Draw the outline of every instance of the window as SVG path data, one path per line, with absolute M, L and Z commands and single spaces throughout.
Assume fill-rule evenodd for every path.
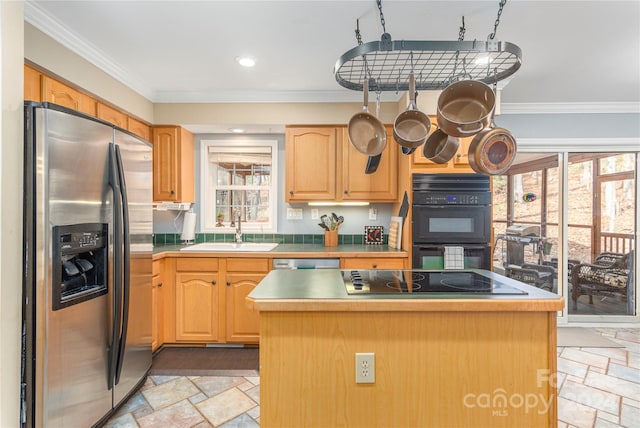
M 203 232 L 213 232 L 228 233 L 234 231 L 238 215 L 241 219 L 243 232 L 251 231 L 257 233 L 276 232 L 277 171 L 277 140 L 236 141 L 204 140 L 201 142 L 202 176 L 201 215 Z

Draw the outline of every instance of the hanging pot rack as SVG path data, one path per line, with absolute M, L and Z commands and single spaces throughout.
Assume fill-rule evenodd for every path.
M 404 91 L 409 89 L 409 74 L 414 73 L 416 90 L 441 90 L 456 80 L 467 79 L 478 80 L 490 85 L 494 84 L 514 74 L 521 66 L 522 50 L 516 45 L 509 42 L 493 40 L 499 23 L 499 19 L 506 0 L 501 0 L 494 30 L 485 41 L 463 41 L 464 31 L 464 16 L 459 41 L 425 41 L 403 40 L 393 41 L 386 31 L 382 34 L 381 40 L 360 44 L 346 52 L 338 59 L 334 67 L 335 80 L 342 86 L 352 90 L 363 91 L 363 81 L 369 80 L 369 89 L 377 92 L 388 91 Z M 383 31 L 385 24 L 380 0 L 377 0 Z

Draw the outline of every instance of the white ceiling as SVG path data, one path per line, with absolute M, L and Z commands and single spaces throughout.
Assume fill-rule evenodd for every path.
M 363 42 L 378 40 L 383 32 L 375 0 L 309 1 L 50 1 L 38 0 L 25 3 L 25 20 L 112 75 L 153 102 L 314 102 L 361 101 L 361 93 L 340 87 L 332 73 L 338 57 L 357 45 L 354 30 L 358 18 Z M 523 64 L 502 91 L 503 111 L 588 112 L 640 112 L 640 1 L 536 1 L 510 0 L 505 6 L 495 40 L 509 41 L 522 48 Z M 383 0 L 382 5 L 387 31 L 394 40 L 457 40 L 461 17 L 465 16 L 466 30 L 465 40 L 486 40 L 494 25 L 500 1 L 415 1 Z M 254 69 L 243 69 L 234 61 L 238 55 L 250 55 L 258 59 Z M 385 93 L 382 100 L 397 100 L 399 94 Z

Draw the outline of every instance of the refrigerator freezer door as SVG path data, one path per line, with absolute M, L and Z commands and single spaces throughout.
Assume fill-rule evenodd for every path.
M 114 405 L 118 406 L 145 377 L 151 366 L 151 293 L 152 239 L 152 170 L 152 148 L 150 144 L 129 134 L 116 130 L 114 138 L 120 153 L 128 202 L 130 267 L 128 323 L 125 346 L 119 375 L 114 390 Z
M 36 358 L 36 403 L 43 406 L 42 421 L 45 426 L 90 426 L 112 409 L 112 392 L 107 387 L 110 304 L 110 296 L 106 295 L 54 311 L 52 307 L 52 244 L 52 230 L 53 226 L 83 223 L 107 223 L 110 234 L 112 221 L 111 205 L 112 195 L 105 183 L 107 159 L 107 143 L 113 138 L 113 129 L 101 123 L 54 110 L 37 108 L 35 118 L 35 161 L 32 167 L 35 175 L 35 197 L 33 218 L 35 222 Z M 108 288 L 111 293 L 112 283 L 109 277 Z

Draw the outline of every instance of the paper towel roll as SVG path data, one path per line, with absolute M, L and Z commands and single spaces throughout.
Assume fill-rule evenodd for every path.
M 192 212 L 186 212 L 184 218 L 183 226 L 182 230 L 181 239 L 183 241 L 193 241 L 195 238 L 196 214 Z

